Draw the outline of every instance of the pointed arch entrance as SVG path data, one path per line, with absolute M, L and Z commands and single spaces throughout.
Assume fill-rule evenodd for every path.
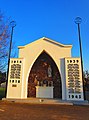
M 61 98 L 62 96 L 61 80 L 61 77 L 57 66 L 53 59 L 52 59 L 44 50 L 36 60 L 33 65 L 31 70 L 29 74 L 28 81 L 28 92 L 27 96 L 30 97 L 36 97 L 36 87 L 39 82 L 39 86 L 40 85 L 46 84 L 46 86 L 53 84 L 54 89 L 53 90 L 53 98 Z

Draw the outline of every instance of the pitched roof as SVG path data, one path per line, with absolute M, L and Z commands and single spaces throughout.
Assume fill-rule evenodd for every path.
M 68 47 L 72 48 L 72 45 L 65 45 L 55 41 L 46 37 L 43 37 L 29 44 L 33 44 L 35 42 L 44 40 L 45 41 L 56 45 L 61 47 L 65 47 L 68 48 Z M 22 49 L 29 45 L 28 43 L 27 45 L 23 46 L 18 46 L 19 49 Z

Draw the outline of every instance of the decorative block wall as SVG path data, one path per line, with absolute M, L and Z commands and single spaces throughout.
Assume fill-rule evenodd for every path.
M 82 75 L 81 66 L 81 62 L 80 58 L 65 58 L 65 69 L 66 73 L 65 71 L 66 77 L 66 96 L 67 100 L 84 100 L 83 93 L 83 88 Z
M 8 80 L 7 94 L 7 98 L 21 98 L 22 97 L 23 87 L 22 89 L 23 83 L 23 59 L 19 58 L 11 58 L 10 61 L 9 71 Z

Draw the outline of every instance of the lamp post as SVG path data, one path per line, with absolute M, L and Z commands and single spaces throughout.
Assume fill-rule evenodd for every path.
M 76 17 L 75 20 L 76 25 L 77 23 L 78 31 L 78 36 L 79 40 L 80 52 L 81 63 L 82 75 L 83 88 L 84 96 L 84 101 L 85 99 L 85 92 L 84 87 L 83 74 L 83 64 L 82 51 L 81 39 L 80 30 L 80 25 L 82 21 L 83 20 L 79 17 Z
M 7 91 L 8 79 L 9 71 L 10 59 L 11 52 L 12 42 L 13 32 L 15 25 L 16 27 L 16 22 L 15 21 L 11 21 L 10 23 L 11 29 L 11 33 L 10 44 L 9 49 L 8 62 L 7 75 L 6 79 L 7 77 L 6 81 L 6 85 L 5 96 L 6 98 Z

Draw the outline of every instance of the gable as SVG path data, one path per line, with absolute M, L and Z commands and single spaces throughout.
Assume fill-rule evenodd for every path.
M 65 45 L 57 42 L 48 38 L 44 37 L 42 38 L 41 38 L 31 43 L 24 46 L 18 46 L 19 49 L 21 49 L 25 48 L 29 46 L 29 47 L 32 46 L 38 45 L 38 48 L 40 43 L 41 43 L 41 45 L 45 43 L 49 43 L 59 47 L 68 48 L 72 48 L 72 45 Z
M 64 45 L 50 39 L 44 37 L 42 38 L 41 38 L 31 43 L 24 46 L 20 46 L 18 47 L 19 49 L 19 57 L 22 58 L 26 58 L 31 60 L 32 59 L 36 59 L 38 55 L 39 56 L 42 52 L 42 51 L 46 51 L 48 54 L 54 58 L 54 57 L 58 58 L 71 57 L 71 51 L 72 45 Z

